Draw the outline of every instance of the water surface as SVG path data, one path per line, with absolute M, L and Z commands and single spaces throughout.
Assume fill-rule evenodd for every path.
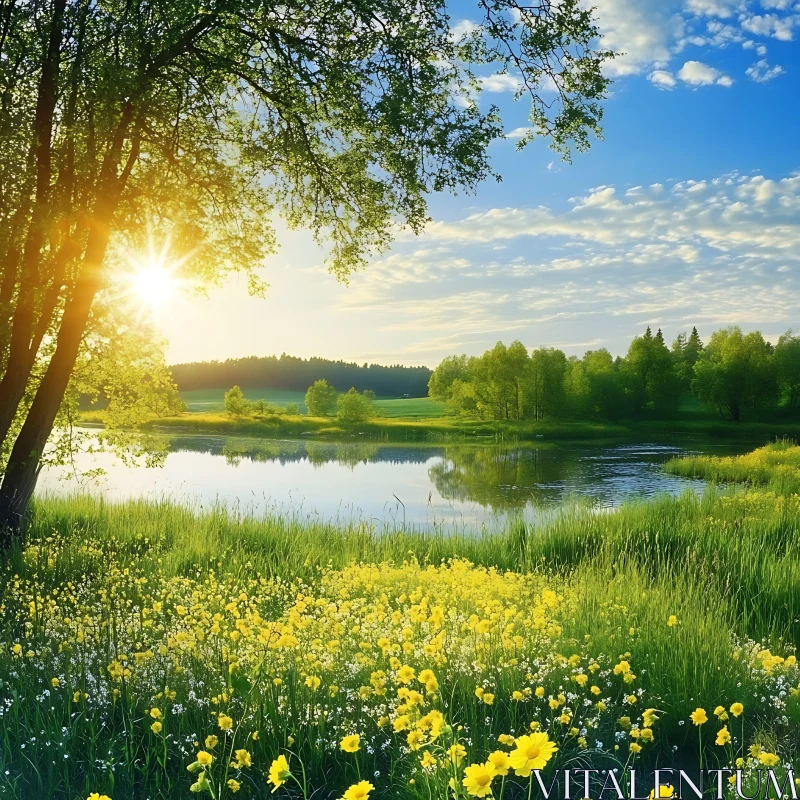
M 512 514 L 533 519 L 547 514 L 566 501 L 589 502 L 599 508 L 613 508 L 629 498 L 703 490 L 704 482 L 667 475 L 661 467 L 668 458 L 685 453 L 735 454 L 752 449 L 753 443 L 651 443 L 591 445 L 541 443 L 513 446 L 482 444 L 415 446 L 363 442 L 333 443 L 315 441 L 242 439 L 233 437 L 179 435 L 163 439 L 168 452 L 162 467 L 125 466 L 110 454 L 80 455 L 78 465 L 82 470 L 103 469 L 101 478 L 78 481 L 61 468 L 46 469 L 39 480 L 39 493 L 85 490 L 115 500 L 138 497 L 169 498 L 206 507 L 220 503 L 239 511 L 260 514 L 271 512 L 290 513 L 330 520 L 368 519 L 385 526 L 404 524 L 424 528 L 497 528 Z

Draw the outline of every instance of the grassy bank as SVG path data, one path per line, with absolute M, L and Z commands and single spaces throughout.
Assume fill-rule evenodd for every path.
M 629 439 L 672 440 L 679 438 L 741 439 L 750 442 L 767 442 L 778 437 L 800 437 L 800 422 L 746 422 L 737 424 L 688 416 L 671 420 L 629 420 L 616 423 L 605 422 L 531 421 L 486 421 L 447 417 L 432 418 L 380 417 L 359 424 L 347 425 L 333 418 L 298 416 L 234 417 L 224 413 L 188 413 L 173 417 L 157 418 L 145 424 L 145 429 L 165 432 L 226 435 L 269 438 L 320 437 L 335 439 L 367 438 L 378 441 L 401 442 L 452 442 L 474 440 L 505 442 L 575 440 Z M 84 423 L 103 424 L 103 412 L 87 412 L 80 417 Z
M 792 651 L 800 641 L 800 499 L 768 492 L 718 493 L 712 490 L 702 500 L 692 495 L 629 505 L 610 515 L 574 507 L 538 529 L 519 523 L 486 538 L 323 524 L 289 516 L 261 519 L 141 502 L 110 505 L 85 497 L 37 502 L 26 548 L 16 550 L 2 573 L 2 733 L 0 737 L 0 796 L 74 799 L 95 791 L 121 798 L 182 796 L 210 785 L 216 797 L 271 796 L 270 765 L 283 754 L 293 776 L 277 788 L 276 797 L 334 799 L 367 778 L 380 798 L 468 798 L 464 767 L 491 757 L 500 764 L 521 747 L 509 738 L 542 733 L 559 746 L 545 772 L 571 764 L 621 767 L 662 765 L 727 764 L 742 756 L 749 771 L 775 758 L 785 764 L 796 757 L 800 675 Z M 514 769 L 491 778 L 495 797 L 526 798 L 530 780 Z M 688 718 L 700 706 L 709 720 L 697 727 Z
M 797 494 L 800 490 L 800 447 L 790 440 L 771 443 L 748 454 L 731 457 L 716 457 L 700 456 L 671 459 L 664 467 L 668 472 L 685 477 L 699 478 L 718 483 L 740 483 L 764 487 L 780 494 Z

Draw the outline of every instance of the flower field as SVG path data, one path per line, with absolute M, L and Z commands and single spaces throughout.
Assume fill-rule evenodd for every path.
M 610 516 L 568 511 L 541 530 L 514 529 L 480 540 L 417 534 L 378 535 L 361 526 L 337 530 L 296 520 L 249 520 L 140 503 L 111 507 L 83 498 L 40 503 L 26 546 L 17 550 L 2 577 L 0 680 L 0 797 L 41 798 L 280 797 L 284 798 L 528 798 L 538 778 L 569 766 L 627 770 L 648 765 L 787 767 L 798 757 L 800 669 L 795 658 L 798 579 L 798 497 L 763 493 L 715 494 L 700 500 L 690 496 L 631 505 Z

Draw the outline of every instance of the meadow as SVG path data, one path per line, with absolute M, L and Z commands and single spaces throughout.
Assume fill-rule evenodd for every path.
M 343 528 L 292 516 L 258 518 L 143 501 L 112 505 L 85 496 L 37 501 L 25 546 L 15 548 L 0 580 L 4 651 L 0 656 L 0 797 L 45 798 L 211 796 L 313 798 L 409 798 L 528 797 L 535 770 L 571 766 L 614 767 L 729 765 L 738 759 L 748 775 L 767 764 L 788 765 L 799 756 L 796 731 L 800 721 L 800 673 L 793 650 L 800 642 L 800 497 L 770 489 L 716 490 L 629 504 L 610 514 L 575 505 L 538 528 L 521 523 L 481 538 L 351 524 Z M 794 451 L 778 444 L 760 452 L 775 471 Z
M 444 416 L 446 404 L 428 397 L 414 398 L 377 397 L 374 404 L 377 415 L 383 418 L 430 419 Z M 180 392 L 180 397 L 190 413 L 199 413 L 208 414 L 224 412 L 224 391 L 216 389 L 200 389 Z M 296 404 L 302 414 L 306 414 L 305 393 L 301 391 L 267 388 L 247 388 L 244 393 L 247 399 L 253 403 L 262 399 L 265 403 L 279 405 Z

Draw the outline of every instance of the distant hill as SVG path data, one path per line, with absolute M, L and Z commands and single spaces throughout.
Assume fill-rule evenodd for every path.
M 426 397 L 431 370 L 426 367 L 409 367 L 400 365 L 358 364 L 353 362 L 335 361 L 319 358 L 304 359 L 283 354 L 279 356 L 250 357 L 217 361 L 183 363 L 170 366 L 172 374 L 180 392 L 203 389 L 228 389 L 235 384 L 245 388 L 268 388 L 304 391 L 316 380 L 324 378 L 341 393 L 353 387 L 360 391 L 368 389 L 383 397 Z

